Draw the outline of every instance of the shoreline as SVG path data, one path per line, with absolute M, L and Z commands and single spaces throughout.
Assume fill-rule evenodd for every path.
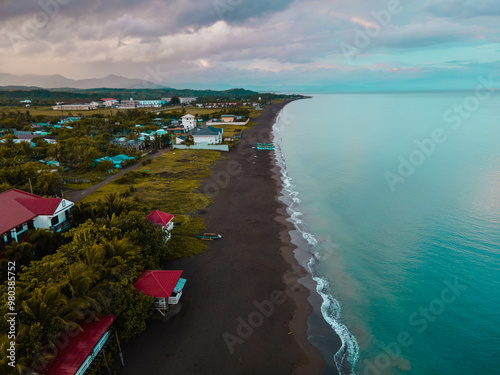
M 279 169 L 271 152 L 255 150 L 255 142 L 268 142 L 272 137 L 272 129 L 281 110 L 288 102 L 269 106 L 257 119 L 257 124 L 245 131 L 238 147 L 215 165 L 212 176 L 205 180 L 201 190 L 212 191 L 213 202 L 209 207 L 205 219 L 207 231 L 221 233 L 223 239 L 208 243 L 208 250 L 190 259 L 181 259 L 164 263 L 164 269 L 184 269 L 183 277 L 188 280 L 181 301 L 181 312 L 166 321 L 155 318 L 149 320 L 147 330 L 124 346 L 125 366 L 119 374 L 161 374 L 166 373 L 191 374 L 320 374 L 324 372 L 326 364 L 318 348 L 308 341 L 307 320 L 314 308 L 308 302 L 310 290 L 296 281 L 309 273 L 296 261 L 289 233 L 293 226 L 287 220 L 286 205 L 279 200 L 282 190 Z
M 277 154 L 281 146 L 279 142 L 275 142 L 276 149 L 273 161 L 273 174 L 279 188 L 277 198 L 282 206 L 278 213 L 277 219 L 287 228 L 280 233 L 282 241 L 287 244 L 282 247 L 283 256 L 300 277 L 300 286 L 306 289 L 306 304 L 302 303 L 297 309 L 297 313 L 294 319 L 299 326 L 304 320 L 307 326 L 299 331 L 304 334 L 299 343 L 306 341 L 308 345 L 302 348 L 307 352 L 312 346 L 321 352 L 324 365 L 322 375 L 339 375 L 338 364 L 334 361 L 335 354 L 339 352 L 343 345 L 342 340 L 335 330 L 327 321 L 323 314 L 324 298 L 318 290 L 318 281 L 311 267 L 311 262 L 314 257 L 313 253 L 310 249 L 311 245 L 308 240 L 304 238 L 302 230 L 297 227 L 291 215 L 296 209 L 292 208 L 294 199 L 285 188 L 283 179 L 287 173 L 286 162 L 282 153 Z M 303 296 L 297 296 L 297 301 L 302 300 Z M 273 137 L 274 135 L 274 124 L 273 126 Z

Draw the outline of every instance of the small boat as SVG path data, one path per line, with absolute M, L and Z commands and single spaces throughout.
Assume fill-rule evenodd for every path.
M 205 233 L 202 235 L 197 235 L 196 237 L 203 240 L 214 240 L 222 238 L 222 235 L 213 233 Z
M 257 143 L 257 149 L 262 150 L 274 150 L 275 148 L 275 146 L 271 143 Z

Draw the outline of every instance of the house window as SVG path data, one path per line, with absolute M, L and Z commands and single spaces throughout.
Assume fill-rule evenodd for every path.
M 23 231 L 23 226 L 22 224 L 16 227 L 16 233 L 18 233 L 22 231 Z
M 59 223 L 59 219 L 58 216 L 54 216 L 51 220 L 51 225 L 54 226 L 58 224 Z

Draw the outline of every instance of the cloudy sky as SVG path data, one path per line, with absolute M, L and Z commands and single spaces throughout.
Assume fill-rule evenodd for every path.
M 60 74 L 72 79 L 97 78 L 112 74 L 143 79 L 173 87 L 214 88 L 242 87 L 277 90 L 362 90 L 475 88 L 478 77 L 491 75 L 500 83 L 500 1 L 494 0 L 240 0 L 0 0 L 0 72 L 15 74 Z

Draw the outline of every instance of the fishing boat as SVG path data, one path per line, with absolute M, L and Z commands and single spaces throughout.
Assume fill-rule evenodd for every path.
M 257 149 L 262 150 L 274 150 L 275 148 L 275 146 L 271 143 L 257 143 Z
M 213 233 L 205 233 L 202 235 L 197 235 L 196 237 L 203 240 L 214 240 L 222 238 L 222 235 Z

